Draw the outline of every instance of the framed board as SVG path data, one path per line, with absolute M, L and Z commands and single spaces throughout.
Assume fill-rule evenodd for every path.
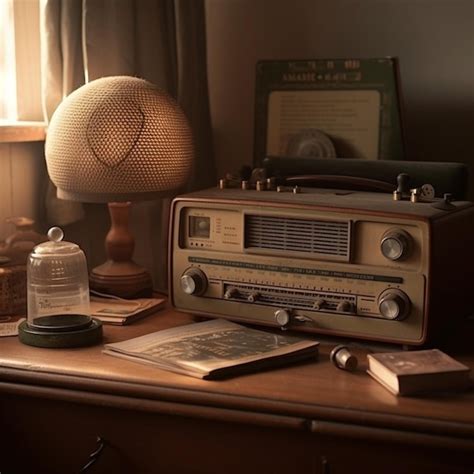
M 255 115 L 254 164 L 258 167 L 266 156 L 380 159 L 404 159 L 404 146 L 402 129 L 400 89 L 397 58 L 372 58 L 368 59 L 323 59 L 313 60 L 259 61 L 257 65 Z

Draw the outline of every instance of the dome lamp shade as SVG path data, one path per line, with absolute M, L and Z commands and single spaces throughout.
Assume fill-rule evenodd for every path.
M 61 102 L 54 114 L 48 127 L 45 151 L 48 174 L 58 190 L 58 198 L 87 202 L 134 201 L 167 195 L 186 184 L 193 159 L 193 142 L 191 130 L 183 112 L 176 102 L 165 92 L 143 79 L 125 76 L 103 77 L 91 82 L 74 91 Z

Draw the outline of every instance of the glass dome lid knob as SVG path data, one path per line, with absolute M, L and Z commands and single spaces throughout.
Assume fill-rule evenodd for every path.
M 64 238 L 64 234 L 63 230 L 59 227 L 54 227 L 50 228 L 47 234 L 48 237 L 50 241 L 56 242 L 60 242 Z

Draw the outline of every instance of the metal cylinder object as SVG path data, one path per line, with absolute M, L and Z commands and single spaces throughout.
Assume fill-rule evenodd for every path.
M 353 355 L 345 345 L 338 345 L 331 351 L 330 355 L 330 359 L 333 364 L 338 368 L 344 370 L 350 371 L 354 371 L 357 367 L 358 363 L 358 359 Z

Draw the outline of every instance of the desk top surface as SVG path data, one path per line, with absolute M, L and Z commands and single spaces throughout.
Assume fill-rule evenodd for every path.
M 369 376 L 365 371 L 367 367 L 366 356 L 368 349 L 355 346 L 354 353 L 359 357 L 359 368 L 354 374 L 334 368 L 329 359 L 329 353 L 335 344 L 321 342 L 319 360 L 239 376 L 222 381 L 205 381 L 102 354 L 102 345 L 87 348 L 69 349 L 43 349 L 24 345 L 15 337 L 0 338 L 0 392 L 11 384 L 35 387 L 41 386 L 92 393 L 100 393 L 136 399 L 157 400 L 189 405 L 302 418 L 312 420 L 336 420 L 354 423 L 371 424 L 404 428 L 420 425 L 426 430 L 474 437 L 474 391 L 437 395 L 420 398 L 394 396 Z M 192 322 L 192 316 L 165 309 L 128 326 L 104 326 L 104 343 L 117 342 L 162 329 Z M 473 368 L 474 357 L 473 353 L 455 355 L 457 360 Z

